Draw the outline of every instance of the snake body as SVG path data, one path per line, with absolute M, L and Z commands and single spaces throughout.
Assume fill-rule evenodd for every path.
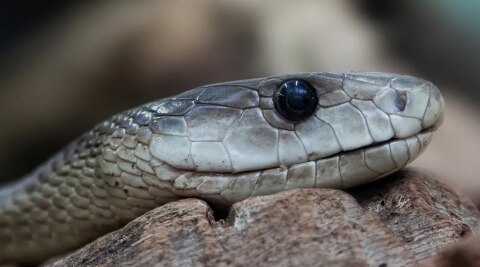
M 117 115 L 93 128 L 24 178 L 15 183 L 0 189 L 0 262 L 35 264 L 55 255 L 77 248 L 103 234 L 118 228 L 149 210 L 180 198 L 197 197 L 216 205 L 227 206 L 252 196 L 271 194 L 288 189 L 322 187 L 343 189 L 376 180 L 402 168 L 417 157 L 430 142 L 433 130 L 440 124 L 444 105 L 442 97 L 437 88 L 430 82 L 410 76 L 379 73 L 301 73 L 223 83 L 199 87 L 176 96 L 155 101 Z M 318 93 L 318 104 L 313 114 L 305 120 L 294 122 L 285 119 L 276 109 L 273 96 L 280 84 L 293 79 L 301 80 L 310 84 Z

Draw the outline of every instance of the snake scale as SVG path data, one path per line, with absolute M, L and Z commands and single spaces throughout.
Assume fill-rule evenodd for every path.
M 118 228 L 149 210 L 180 198 L 196 197 L 218 206 L 227 206 L 252 196 L 272 194 L 281 191 L 296 188 L 348 188 L 378 179 L 402 168 L 419 156 L 431 140 L 432 132 L 441 124 L 444 105 L 443 99 L 437 88 L 430 82 L 410 76 L 381 73 L 321 73 L 313 72 L 292 74 L 222 83 L 199 87 L 176 96 L 155 101 L 114 116 L 80 137 L 35 170 L 18 181 L 0 189 L 0 263 L 37 264 L 51 257 L 79 247 L 101 235 Z

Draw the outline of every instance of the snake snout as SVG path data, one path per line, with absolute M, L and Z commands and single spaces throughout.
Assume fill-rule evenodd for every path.
M 443 124 L 444 116 L 445 104 L 444 99 L 441 94 L 439 90 L 436 86 L 429 82 L 430 88 L 430 96 L 422 122 L 422 128 L 425 129 L 429 128 L 435 130 Z
M 395 138 L 403 138 L 411 136 L 424 130 L 434 128 L 433 125 L 440 125 L 443 115 L 443 99 L 437 87 L 425 80 L 410 76 L 399 76 L 392 79 L 389 85 L 381 92 L 373 98 L 373 102 L 384 112 L 388 114 L 395 132 Z

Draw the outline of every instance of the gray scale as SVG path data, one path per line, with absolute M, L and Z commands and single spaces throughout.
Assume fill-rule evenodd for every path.
M 206 104 L 229 107 L 237 108 L 242 109 L 258 106 L 259 102 L 259 97 L 258 93 L 254 90 L 248 89 L 242 87 L 232 86 L 219 86 L 218 88 L 214 87 L 209 88 L 202 93 L 198 98 L 197 103 Z
M 227 133 L 239 119 L 244 111 L 245 110 L 228 107 L 205 105 L 198 105 L 185 115 L 185 119 L 188 126 L 188 136 L 191 141 L 222 141 Z

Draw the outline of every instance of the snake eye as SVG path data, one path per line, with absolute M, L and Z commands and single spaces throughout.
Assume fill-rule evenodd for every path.
M 305 82 L 300 80 L 291 80 L 284 83 L 278 88 L 273 96 L 276 110 L 286 119 L 294 122 L 305 120 L 314 113 L 318 102 L 318 98 L 316 90 L 312 86 Z

